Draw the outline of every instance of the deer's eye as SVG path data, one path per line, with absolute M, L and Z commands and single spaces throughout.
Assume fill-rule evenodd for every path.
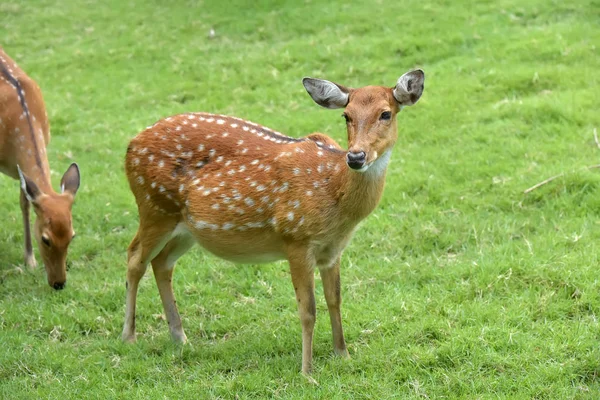
M 349 124 L 350 120 L 349 116 L 345 113 L 343 113 L 342 116 L 345 120 L 347 124 L 348 122 Z
M 380 117 L 381 120 L 390 120 L 391 116 L 391 112 L 390 111 L 386 111 L 382 113 Z
M 51 245 L 50 239 L 47 236 L 43 235 L 42 235 L 41 239 L 44 245 L 48 247 L 52 246 Z

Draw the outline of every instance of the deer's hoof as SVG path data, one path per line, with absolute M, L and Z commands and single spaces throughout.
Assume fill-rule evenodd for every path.
M 25 263 L 30 270 L 32 270 L 36 269 L 37 265 L 37 262 L 34 255 L 32 254 L 27 255 L 26 253 L 25 258 Z

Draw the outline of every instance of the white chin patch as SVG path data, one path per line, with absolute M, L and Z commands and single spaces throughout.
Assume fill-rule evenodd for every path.
M 369 167 L 371 167 L 368 173 L 376 176 L 379 176 L 386 171 L 388 165 L 390 160 L 391 154 L 391 150 L 387 150 L 378 158 L 374 161 L 368 165 L 364 167 L 363 172 Z
M 365 173 L 368 169 L 370 175 L 380 176 L 387 168 L 391 155 L 391 150 L 388 150 L 379 157 L 370 163 L 366 164 L 359 169 L 351 169 L 356 172 Z M 375 157 L 377 154 L 375 151 Z
M 349 169 L 355 172 L 362 173 L 364 173 L 369 168 L 372 163 L 368 164 L 366 164 L 361 167 L 360 169 L 356 169 L 352 168 L 347 164 Z
M 370 166 L 370 164 L 365 164 L 364 166 L 359 169 L 353 170 L 360 173 L 364 173 Z

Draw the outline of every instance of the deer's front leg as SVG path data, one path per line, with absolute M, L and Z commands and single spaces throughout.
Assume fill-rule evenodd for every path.
M 341 256 L 338 256 L 335 262 L 330 266 L 320 268 L 320 272 L 323 284 L 324 292 L 328 308 L 331 323 L 334 348 L 334 353 L 342 357 L 349 358 L 349 354 L 346 347 L 342 325 L 341 315 L 340 311 L 341 307 L 341 292 L 340 269 L 340 262 Z
M 288 254 L 292 280 L 296 296 L 299 314 L 302 326 L 302 373 L 306 375 L 310 374 L 312 367 L 312 344 L 314 327 L 316 319 L 316 310 L 314 292 L 314 263 L 309 256 L 307 249 L 297 248 Z
M 29 215 L 30 205 L 23 190 L 21 188 L 20 193 L 20 204 L 22 212 L 24 229 L 25 248 L 24 253 L 24 259 L 26 264 L 30 269 L 34 269 L 37 265 L 33 251 L 32 246 L 30 226 L 30 220 Z

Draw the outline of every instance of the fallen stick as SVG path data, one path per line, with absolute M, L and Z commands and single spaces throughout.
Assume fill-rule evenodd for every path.
M 552 181 L 565 175 L 565 173 L 561 173 L 561 174 L 556 175 L 546 179 L 525 190 L 525 191 L 522 193 L 527 194 Z M 596 165 L 593 165 L 581 168 L 581 170 L 587 169 L 588 170 L 600 168 L 600 164 Z

